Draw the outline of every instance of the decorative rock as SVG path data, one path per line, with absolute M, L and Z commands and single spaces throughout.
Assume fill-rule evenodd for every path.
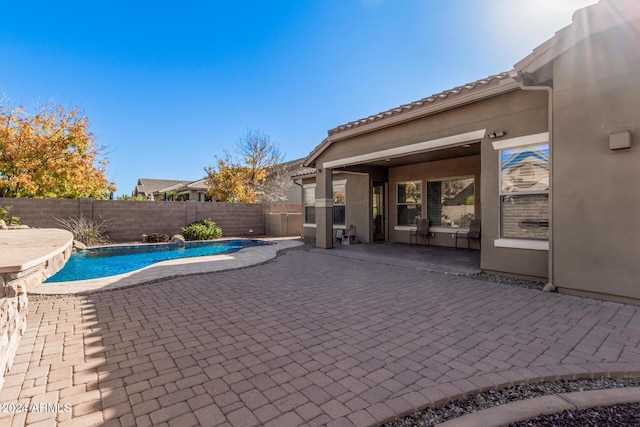
M 171 238 L 171 242 L 176 243 L 183 243 L 185 242 L 185 238 L 181 235 L 180 234 L 176 234 Z
M 29 229 L 31 228 L 27 225 L 10 225 L 6 227 L 10 230 L 25 229 Z
M 88 249 L 86 248 L 88 247 L 81 242 L 76 240 L 73 240 L 73 247 L 78 250 L 81 251 Z
M 0 220 L 0 230 L 6 230 L 8 229 L 6 224 L 4 220 Z
M 553 284 L 549 283 L 548 283 L 543 287 L 542 291 L 545 292 L 556 292 L 557 289 L 556 288 Z

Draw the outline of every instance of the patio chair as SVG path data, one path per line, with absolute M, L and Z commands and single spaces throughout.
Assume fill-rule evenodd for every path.
M 480 248 L 481 242 L 481 220 L 472 220 L 468 231 L 461 230 L 456 232 L 455 239 L 455 244 L 456 250 L 458 247 L 458 238 L 466 238 L 468 245 L 468 250 L 470 251 L 471 240 L 473 239 L 478 240 L 478 244 Z
M 429 219 L 423 218 L 419 218 L 416 223 L 416 229 L 412 229 L 410 232 L 410 245 L 415 237 L 416 243 L 417 245 L 419 236 L 424 238 L 425 244 L 429 244 L 429 223 L 430 225 Z
M 356 238 L 355 225 L 351 225 L 346 229 L 336 229 L 336 234 L 335 239 L 337 243 L 344 245 L 356 244 Z
M 357 243 L 356 242 L 356 228 L 353 224 L 348 227 L 343 237 L 343 245 L 348 245 Z

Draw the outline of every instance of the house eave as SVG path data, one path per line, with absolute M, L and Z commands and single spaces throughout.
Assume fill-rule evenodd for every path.
M 510 77 L 499 82 L 498 85 L 481 89 L 465 95 L 461 95 L 451 99 L 443 99 L 435 104 L 405 113 L 397 116 L 393 116 L 385 120 L 377 121 L 350 129 L 344 130 L 329 136 L 328 141 L 333 142 L 350 138 L 358 135 L 397 125 L 406 122 L 418 119 L 485 99 L 506 93 L 520 88 L 518 83 Z
M 349 129 L 336 131 L 335 129 L 327 138 L 311 152 L 304 162 L 305 167 L 313 165 L 318 157 L 335 142 L 351 138 L 360 135 L 376 131 L 432 115 L 455 108 L 507 93 L 516 90 L 520 88 L 519 84 L 513 77 L 507 76 L 494 85 L 480 89 L 476 89 L 469 93 L 456 95 L 450 98 L 449 97 L 441 98 L 432 104 L 385 118 L 373 121 L 369 123 L 360 124 Z

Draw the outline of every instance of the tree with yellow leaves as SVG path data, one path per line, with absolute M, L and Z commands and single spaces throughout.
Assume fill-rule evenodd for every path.
M 108 159 L 100 156 L 102 149 L 96 146 L 94 136 L 89 130 L 89 120 L 76 109 L 65 112 L 61 105 L 53 108 L 46 105 L 32 113 L 27 112 L 22 106 L 13 108 L 0 104 L 0 197 L 69 198 L 82 198 L 86 197 L 103 198 L 109 191 L 115 191 L 115 185 L 105 179 L 105 169 Z
M 215 201 L 246 203 L 254 203 L 258 200 L 255 193 L 248 184 L 251 178 L 251 174 L 249 168 L 240 165 L 232 160 L 228 153 L 224 159 L 217 159 L 217 167 L 209 167 L 205 168 L 207 175 L 206 182 L 208 195 Z
M 278 146 L 266 135 L 258 130 L 249 130 L 236 144 L 241 161 L 236 161 L 227 153 L 224 159 L 217 159 L 217 167 L 206 167 L 208 194 L 216 201 L 251 203 L 257 202 L 259 197 L 268 202 L 283 200 L 286 196 L 286 189 L 292 185 L 287 167 L 284 163 L 284 157 L 279 150 Z

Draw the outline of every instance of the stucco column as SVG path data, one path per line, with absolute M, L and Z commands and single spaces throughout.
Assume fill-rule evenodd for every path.
M 319 168 L 316 175 L 316 201 L 315 205 L 316 215 L 316 247 L 321 248 L 333 248 L 333 198 L 332 171 L 328 168 Z

